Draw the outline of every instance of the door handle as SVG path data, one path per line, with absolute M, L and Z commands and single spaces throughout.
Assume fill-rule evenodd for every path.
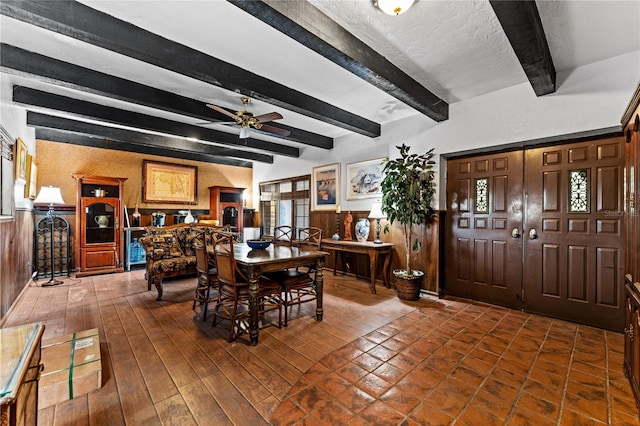
M 519 234 L 519 229 L 516 227 L 515 229 L 514 227 L 511 233 L 512 238 L 517 239 L 521 237 L 520 232 Z
M 538 238 L 538 237 L 537 233 L 535 229 L 531 229 L 529 232 L 529 239 L 533 240 Z

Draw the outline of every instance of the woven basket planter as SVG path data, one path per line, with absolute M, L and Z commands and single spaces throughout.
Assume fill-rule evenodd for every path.
M 420 299 L 420 292 L 425 274 L 421 271 L 413 270 L 413 276 L 407 276 L 404 269 L 398 269 L 393 271 L 395 278 L 395 282 L 397 294 L 397 297 L 402 300 L 414 301 Z

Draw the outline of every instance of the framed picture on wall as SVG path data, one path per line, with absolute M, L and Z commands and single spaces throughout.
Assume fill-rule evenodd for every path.
M 28 155 L 27 162 L 27 171 L 26 182 L 25 186 L 24 193 L 25 198 L 34 199 L 36 198 L 36 194 L 37 176 L 37 165 L 35 161 L 31 155 Z
M 15 164 L 16 180 L 19 180 L 26 183 L 27 169 L 27 156 L 28 154 L 26 145 L 21 138 L 16 138 L 16 151 Z
M 150 203 L 197 204 L 197 166 L 191 166 L 145 160 L 143 160 L 143 202 Z
M 340 163 L 335 163 L 313 168 L 311 178 L 311 209 L 314 211 L 335 211 L 340 198 Z
M 347 200 L 352 200 L 368 198 L 378 198 L 382 197 L 382 193 L 381 186 L 383 178 L 383 162 L 386 158 L 377 159 L 354 163 L 347 164 L 346 169 L 346 182 Z

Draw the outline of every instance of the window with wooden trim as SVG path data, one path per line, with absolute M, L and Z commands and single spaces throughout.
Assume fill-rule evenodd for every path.
M 587 213 L 590 211 L 589 198 L 589 174 L 587 169 L 581 170 L 569 170 L 569 213 Z
M 488 179 L 486 178 L 475 179 L 475 190 L 476 194 L 475 211 L 477 213 L 489 213 L 488 196 Z
M 310 196 L 310 175 L 296 177 L 267 182 L 259 183 L 260 195 L 260 210 L 262 227 L 261 231 L 262 235 L 269 236 L 273 236 L 275 227 L 287 225 L 294 227 L 294 235 L 298 235 L 298 229 L 309 226 Z

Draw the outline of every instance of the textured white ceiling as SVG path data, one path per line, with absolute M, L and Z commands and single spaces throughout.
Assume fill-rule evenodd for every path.
M 397 17 L 385 15 L 374 8 L 370 0 L 310 0 L 314 5 L 444 100 L 452 103 L 528 81 L 488 1 L 463 0 L 455 1 L 419 0 L 410 11 Z M 382 124 L 419 113 L 406 105 L 372 86 L 225 1 L 104 1 L 82 0 L 85 4 L 155 33 L 183 44 Z M 538 6 L 557 72 L 640 49 L 640 1 L 537 1 Z M 99 48 L 1 16 L 0 37 L 4 42 L 63 60 L 193 98 L 237 109 L 241 107 L 238 94 Z M 284 117 L 281 123 L 333 137 L 345 134 L 346 130 L 255 100 L 251 109 L 257 114 L 278 110 Z M 196 120 L 131 105 L 133 110 L 192 123 Z M 79 93 L 95 102 L 123 107 L 116 101 Z M 46 82 L 28 83 L 21 81 L 25 85 L 47 86 Z M 49 87 L 48 91 L 57 92 L 57 88 Z

